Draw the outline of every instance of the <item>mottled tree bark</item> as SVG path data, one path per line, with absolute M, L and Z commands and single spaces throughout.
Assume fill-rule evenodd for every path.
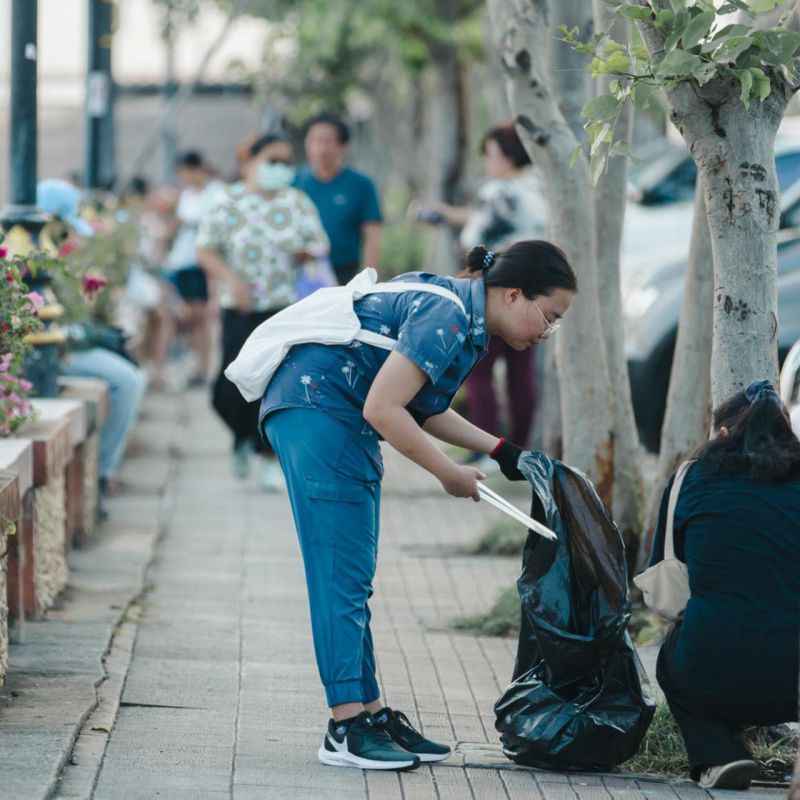
M 687 79 L 667 90 L 670 117 L 688 145 L 703 181 L 714 268 L 713 333 L 711 372 L 712 399 L 714 406 L 759 377 L 777 381 L 777 249 L 776 234 L 779 223 L 779 195 L 774 157 L 774 138 L 788 102 L 794 90 L 778 70 L 768 70 L 772 92 L 763 102 L 753 101 L 747 109 L 740 99 L 740 83 L 732 77 L 715 78 L 702 87 Z M 647 21 L 638 25 L 648 50 L 656 58 L 663 52 L 664 34 Z
M 709 429 L 710 394 L 710 368 L 712 343 L 713 264 L 702 182 L 699 178 L 695 194 L 694 217 L 688 260 L 688 266 L 678 333 L 674 354 L 661 439 L 657 476 L 651 488 L 649 499 L 648 521 L 639 556 L 639 564 L 642 568 L 647 562 L 660 503 L 661 492 L 671 474 L 707 437 Z
M 636 557 L 644 510 L 644 496 L 638 433 L 635 422 L 624 342 L 622 303 L 620 280 L 620 252 L 627 193 L 627 158 L 610 158 L 606 169 L 594 188 L 595 249 L 597 264 L 599 301 L 609 369 L 614 430 L 614 481 L 612 511 L 628 548 L 629 562 L 633 563 Z M 610 31 L 616 41 L 626 41 L 629 33 L 628 21 L 615 18 L 610 7 L 602 0 L 594 0 L 594 26 L 597 31 Z M 632 105 L 628 104 L 617 123 L 615 137 L 627 141 L 632 133 Z M 597 95 L 609 93 L 610 75 L 597 78 Z
M 552 91 L 546 56 L 552 29 L 545 0 L 487 0 L 498 48 L 506 71 L 506 87 L 517 128 L 526 148 L 543 171 L 552 219 L 552 235 L 554 242 L 564 249 L 579 278 L 580 291 L 556 340 L 558 358 L 563 425 L 564 459 L 586 471 L 595 483 L 601 496 L 611 505 L 614 472 L 613 421 L 610 400 L 610 384 L 599 308 L 594 243 L 590 177 L 586 158 L 581 156 L 571 168 L 570 161 L 578 142 L 560 109 Z

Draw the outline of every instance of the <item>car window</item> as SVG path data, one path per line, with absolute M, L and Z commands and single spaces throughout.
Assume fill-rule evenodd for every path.
M 643 203 L 652 204 L 673 203 L 691 199 L 693 195 L 697 172 L 697 167 L 693 160 L 687 157 L 674 167 L 664 179 L 647 191 L 643 199 Z
M 781 223 L 781 228 L 800 228 L 800 198 L 787 209 L 782 216 Z
M 783 191 L 790 186 L 800 178 L 800 152 L 792 152 L 780 155 L 776 159 L 776 167 L 778 180 L 781 191 Z

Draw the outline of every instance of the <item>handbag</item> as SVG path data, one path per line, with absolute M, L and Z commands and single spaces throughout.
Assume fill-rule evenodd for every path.
M 695 460 L 689 460 L 682 463 L 676 473 L 669 496 L 664 546 L 664 558 L 635 577 L 633 582 L 643 593 L 645 606 L 671 621 L 678 621 L 682 616 L 690 595 L 687 565 L 675 557 L 674 546 L 674 517 L 681 486 L 687 472 Z

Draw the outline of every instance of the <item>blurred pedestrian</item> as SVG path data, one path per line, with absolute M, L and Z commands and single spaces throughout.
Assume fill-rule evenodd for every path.
M 800 557 L 800 443 L 791 428 L 788 414 L 774 386 L 765 380 L 752 383 L 723 402 L 713 413 L 715 436 L 698 450 L 678 490 L 677 504 L 670 503 L 674 475 L 664 491 L 650 565 L 663 562 L 670 514 L 674 557 L 686 564 L 690 594 L 683 616 L 670 632 L 658 656 L 657 677 L 686 744 L 692 779 L 707 789 L 746 789 L 760 771 L 743 737 L 746 725 L 770 726 L 798 720 Z
M 176 163 L 176 172 L 181 191 L 176 213 L 179 226 L 165 265 L 168 274 L 188 308 L 189 316 L 188 320 L 190 345 L 196 359 L 196 370 L 189 385 L 205 385 L 209 377 L 211 346 L 211 328 L 208 304 L 209 298 L 209 288 L 205 273 L 198 265 L 196 243 L 199 226 L 208 211 L 225 188 L 222 182 L 214 178 L 213 173 L 199 152 L 188 151 L 178 156 Z
M 70 348 L 61 365 L 63 375 L 97 378 L 106 382 L 109 388 L 109 413 L 100 435 L 99 463 L 98 470 L 101 490 L 104 494 L 113 490 L 116 474 L 138 414 L 147 385 L 147 375 L 115 348 L 109 349 L 111 341 L 116 342 L 118 337 L 104 335 L 107 331 L 100 325 L 74 325 L 68 328 Z M 80 245 L 81 240 L 95 235 L 93 228 L 79 213 L 80 191 L 65 180 L 47 179 L 37 185 L 37 206 L 67 226 L 69 245 Z M 64 252 L 64 242 L 58 242 Z
M 460 243 L 464 252 L 482 243 L 491 249 L 501 249 L 517 239 L 540 239 L 546 236 L 548 225 L 548 212 L 539 177 L 512 124 L 508 123 L 491 128 L 482 139 L 481 146 L 484 173 L 487 179 L 478 194 L 476 206 L 459 207 L 441 203 L 432 203 L 418 208 L 417 215 L 421 220 L 434 224 L 443 222 L 461 228 Z M 496 336 L 490 340 L 488 354 L 475 368 L 465 383 L 469 420 L 484 430 L 499 430 L 499 405 L 493 379 L 495 366 L 500 358 L 505 361 L 505 381 L 507 404 L 510 418 L 509 437 L 525 447 L 529 439 L 536 403 L 535 359 L 531 351 L 518 352 Z M 473 454 L 470 460 L 479 461 L 479 468 L 491 471 L 495 465 L 478 454 Z
M 170 251 L 172 240 L 178 226 L 176 214 L 179 193 L 171 187 L 162 187 L 152 191 L 146 187 L 141 210 L 138 217 L 138 236 L 137 248 L 128 283 L 128 292 L 143 310 L 145 317 L 144 333 L 136 356 L 149 373 L 153 389 L 167 389 L 166 368 L 178 321 L 188 320 L 189 314 L 188 308 L 178 294 L 173 283 L 163 277 L 163 268 Z
M 247 403 L 236 388 L 224 375 L 224 370 L 237 355 L 248 336 L 264 321 L 298 299 L 296 284 L 302 262 L 327 255 L 328 242 L 315 206 L 303 192 L 291 186 L 295 174 L 293 147 L 279 134 L 265 134 L 252 143 L 249 159 L 244 166 L 246 191 L 236 194 L 226 193 L 204 220 L 197 241 L 199 263 L 208 274 L 220 282 L 220 304 L 222 308 L 222 367 L 213 388 L 213 406 L 233 434 L 233 466 L 236 477 L 245 478 L 249 473 L 250 457 L 255 449 L 262 457 L 259 478 L 263 490 L 278 490 L 284 485 L 281 471 L 271 452 L 258 433 L 258 402 Z
M 347 150 L 350 139 L 349 129 L 342 119 L 332 114 L 324 113 L 314 117 L 306 123 L 305 148 L 308 165 L 298 172 L 294 185 L 306 193 L 315 204 L 330 242 L 330 259 L 339 284 L 345 284 L 364 266 L 378 266 L 380 258 L 381 214 L 377 192 L 373 181 L 367 176 L 346 165 Z

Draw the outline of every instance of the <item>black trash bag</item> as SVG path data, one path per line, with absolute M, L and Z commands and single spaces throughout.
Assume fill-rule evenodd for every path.
M 530 532 L 523 552 L 523 571 L 517 583 L 522 605 L 522 621 L 512 683 L 495 704 L 496 722 L 506 756 L 518 763 L 542 769 L 610 771 L 637 753 L 656 708 L 649 682 L 626 632 L 630 611 L 625 550 L 619 530 L 588 479 L 582 473 L 537 452 L 524 454 L 518 466 L 534 488 L 532 516 L 557 532 L 557 543 Z

